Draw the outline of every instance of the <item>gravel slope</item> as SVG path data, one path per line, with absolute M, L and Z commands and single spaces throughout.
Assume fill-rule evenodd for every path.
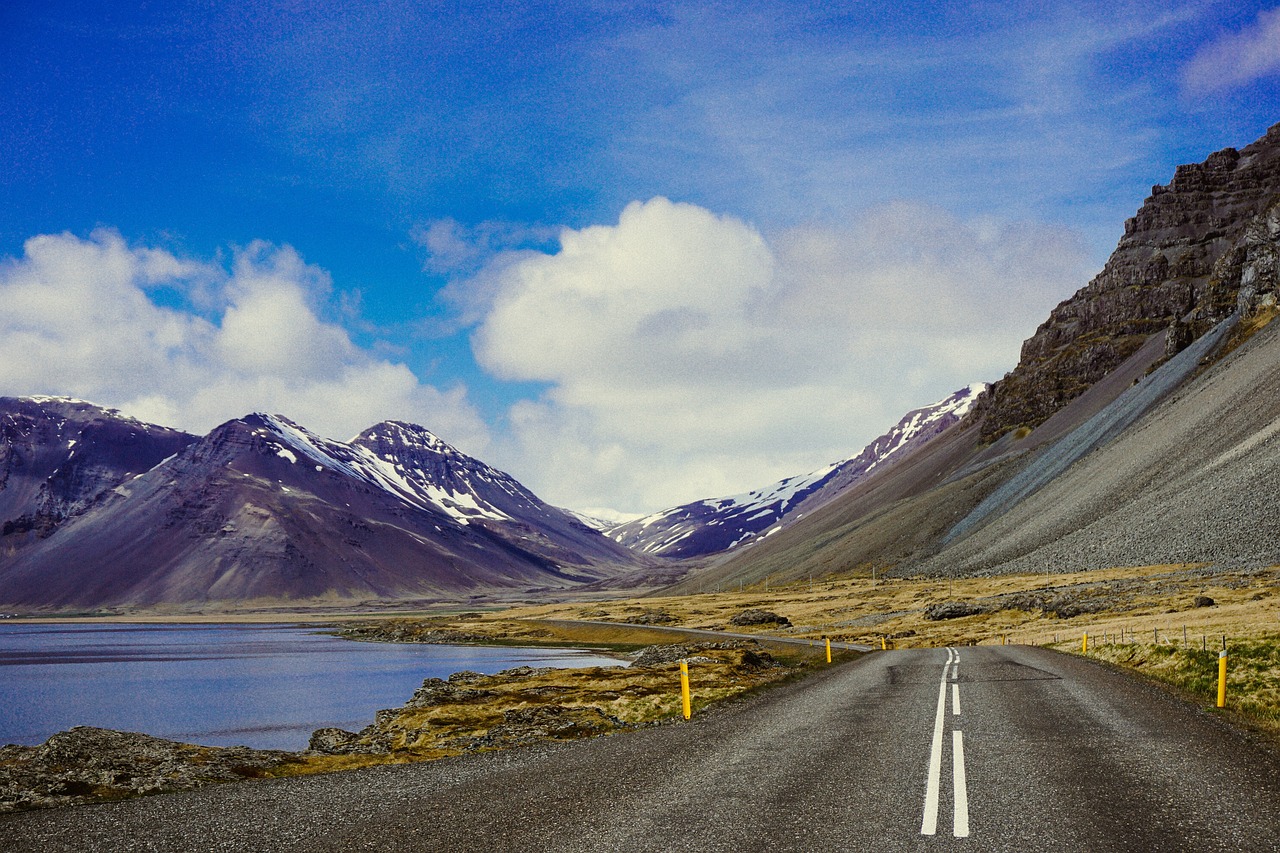
M 1072 467 L 1006 512 L 920 567 L 924 571 L 955 572 L 1073 570 L 1128 565 L 1206 562 L 1237 568 L 1280 563 L 1280 516 L 1272 508 L 1280 498 L 1280 333 L 1280 323 L 1274 323 L 1157 406 L 1119 436 L 1077 460 Z

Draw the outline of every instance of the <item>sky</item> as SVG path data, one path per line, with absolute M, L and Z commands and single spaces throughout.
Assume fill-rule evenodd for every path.
M 197 433 L 255 410 L 283 414 L 321 434 L 342 440 L 383 419 L 408 420 L 515 476 L 552 504 L 631 514 L 748 490 L 852 456 L 909 410 L 1005 373 L 1047 312 L 1096 274 L 1153 185 L 1224 146 L 1244 147 L 1280 120 L 1280 10 L 1273 1 L 868 3 L 593 0 L 368 2 L 6 0 L 0 7 L 0 395 L 66 394 Z

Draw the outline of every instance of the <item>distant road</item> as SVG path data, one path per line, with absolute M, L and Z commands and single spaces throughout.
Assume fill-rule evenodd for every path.
M 610 628 L 651 631 L 671 634 L 673 639 L 751 640 L 766 644 L 774 643 L 787 645 L 816 646 L 824 641 L 806 637 L 791 637 L 768 634 L 755 634 L 706 629 L 620 622 L 594 620 L 530 619 L 524 621 L 555 626 L 597 626 Z M 838 649 L 867 652 L 873 650 L 873 646 L 837 641 L 831 641 L 831 649 Z
M 0 816 L 0 851 L 261 850 L 265 851 L 410 850 L 467 851 L 932 851 L 1265 851 L 1280 850 L 1280 758 L 1205 713 L 1097 664 L 1045 650 L 1011 646 L 879 652 L 680 723 L 583 742 L 508 751 L 414 766 L 383 767 L 323 777 L 244 783 L 117 804 Z

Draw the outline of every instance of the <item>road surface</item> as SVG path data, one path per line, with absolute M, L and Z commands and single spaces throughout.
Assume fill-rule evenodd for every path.
M 1280 850 L 1280 758 L 1258 743 L 1160 690 L 1088 661 L 1036 648 L 1012 646 L 878 652 L 680 723 L 588 741 L 531 748 L 411 766 L 383 767 L 321 777 L 245 783 L 106 805 L 0 816 L 0 851 L 258 850 L 619 851 L 938 851 L 1205 851 Z

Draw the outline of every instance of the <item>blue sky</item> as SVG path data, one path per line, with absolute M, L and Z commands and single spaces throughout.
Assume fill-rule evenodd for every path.
M 9 0 L 0 10 L 0 253 L 0 393 L 68 393 L 198 432 L 255 408 L 281 412 L 338 438 L 388 416 L 418 421 L 564 505 L 638 511 L 750 488 L 851 455 L 908 409 L 1012 368 L 1021 339 L 1099 268 L 1151 186 L 1220 147 L 1246 145 L 1280 119 L 1280 14 L 1267 3 L 644 3 L 640 2 L 106 3 Z

